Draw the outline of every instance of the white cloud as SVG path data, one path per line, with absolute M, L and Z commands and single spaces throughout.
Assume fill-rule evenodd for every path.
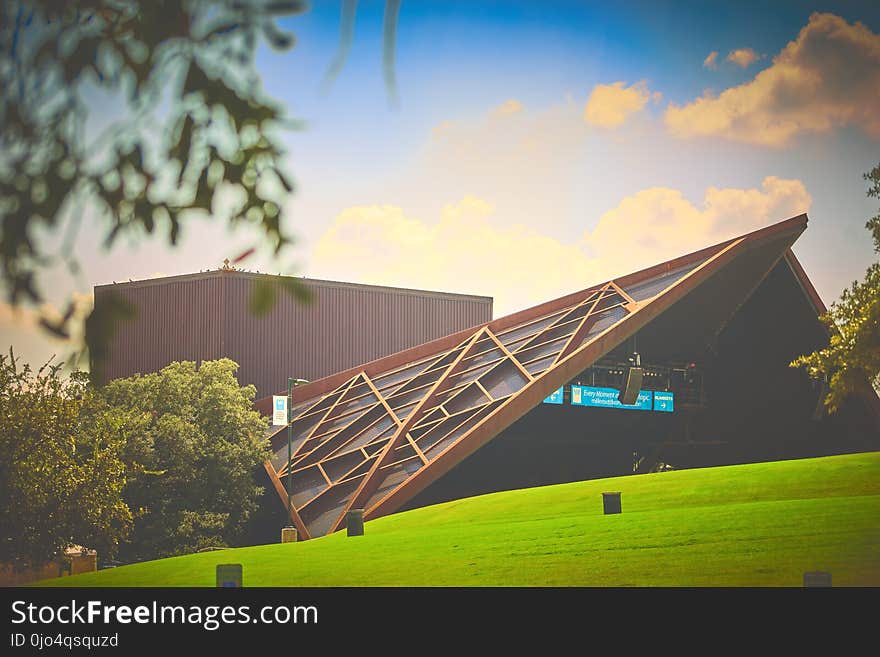
M 809 210 L 811 198 L 800 181 L 770 177 L 764 179 L 761 189 L 707 189 L 700 208 L 687 200 L 679 190 L 661 187 L 646 189 L 626 198 L 600 217 L 595 229 L 586 231 L 580 240 L 568 244 L 520 223 L 504 222 L 493 205 L 471 195 L 443 209 L 436 223 L 409 216 L 402 208 L 390 205 L 352 207 L 341 212 L 316 246 L 313 264 L 328 276 L 371 283 L 489 295 L 494 297 L 497 317 L 706 246 Z
M 670 132 L 680 137 L 716 136 L 767 146 L 785 146 L 797 135 L 808 132 L 823 133 L 840 126 L 857 125 L 873 138 L 880 138 L 880 37 L 858 22 L 850 24 L 836 15 L 815 13 L 798 35 L 773 60 L 772 65 L 760 72 L 749 82 L 726 90 L 718 96 L 708 93 L 685 106 L 670 105 L 664 117 Z
M 726 60 L 739 66 L 742 68 L 746 68 L 759 59 L 759 55 L 751 48 L 739 48 L 730 52 L 726 58 Z
M 621 81 L 608 85 L 595 85 L 587 101 L 584 112 L 584 120 L 591 125 L 606 128 L 616 128 L 624 124 L 630 116 L 643 110 L 649 100 L 659 101 L 662 95 L 657 92 L 653 93 L 649 91 L 646 81 L 642 80 L 628 87 Z
M 717 68 L 717 63 L 718 51 L 711 51 L 703 61 L 703 66 L 713 70 Z

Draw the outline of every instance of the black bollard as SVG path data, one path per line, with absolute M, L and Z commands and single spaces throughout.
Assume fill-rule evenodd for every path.
M 362 536 L 364 533 L 363 509 L 352 509 L 346 514 L 347 532 L 347 536 Z

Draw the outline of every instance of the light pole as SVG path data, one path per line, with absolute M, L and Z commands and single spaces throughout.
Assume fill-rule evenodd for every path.
M 292 390 L 295 386 L 309 383 L 309 381 L 302 379 L 295 379 L 289 376 L 288 381 L 287 408 L 287 436 L 288 442 L 287 469 L 287 501 L 288 523 L 292 521 L 293 515 L 292 510 L 291 493 L 292 471 L 291 473 L 292 449 L 292 424 L 291 420 L 292 414 Z

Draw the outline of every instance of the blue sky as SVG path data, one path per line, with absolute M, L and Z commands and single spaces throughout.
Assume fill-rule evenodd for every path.
M 396 60 L 399 105 L 390 106 L 382 74 L 383 1 L 358 2 L 352 47 L 343 70 L 324 94 L 321 83 L 339 45 L 341 2 L 321 2 L 282 23 L 298 40 L 286 54 L 260 48 L 256 62 L 265 90 L 306 127 L 283 135 L 297 192 L 283 207 L 283 221 L 299 242 L 275 259 L 264 249 L 244 265 L 250 269 L 331 279 L 491 295 L 498 316 L 806 211 L 811 224 L 794 249 L 824 300 L 830 304 L 875 258 L 863 223 L 876 211 L 862 177 L 880 158 L 880 4 L 865 2 L 436 2 L 403 0 L 399 17 Z M 157 238 L 102 252 L 97 231 L 84 231 L 76 247 L 86 269 L 78 282 L 55 272 L 50 302 L 58 303 L 73 291 L 87 296 L 94 284 L 211 269 L 255 243 L 254 233 L 228 231 L 205 221 L 192 226 L 176 250 Z M 0 313 L 0 328 L 33 362 L 59 348 L 29 330 L 34 315 L 17 317 Z

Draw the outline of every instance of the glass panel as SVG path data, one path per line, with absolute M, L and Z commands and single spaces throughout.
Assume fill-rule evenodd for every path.
M 356 410 L 376 403 L 378 399 L 371 391 L 367 394 L 354 398 L 347 395 L 345 400 L 341 401 L 330 413 L 327 419 L 328 421 L 350 413 Z
M 524 365 L 525 369 L 531 374 L 535 376 L 543 372 L 552 364 L 556 357 L 555 355 L 550 355 L 552 356 L 545 357 L 533 362 Z
M 382 469 L 382 472 L 388 472 L 372 497 L 368 501 L 365 505 L 366 510 L 370 508 L 408 479 L 410 475 L 420 469 L 423 464 L 420 459 L 416 458 L 388 467 Z
M 301 516 L 313 536 L 320 536 L 326 534 L 331 529 L 333 524 L 339 517 L 350 496 L 356 489 L 362 478 L 353 479 L 341 484 L 336 485 L 301 512 Z
M 544 345 L 538 345 L 515 353 L 516 358 L 521 362 L 532 360 L 542 357 L 557 354 L 563 347 L 568 339 L 568 335 Z
M 554 313 L 531 323 L 512 328 L 498 334 L 499 341 L 510 349 L 510 344 L 526 336 L 532 335 L 550 325 L 564 313 L 569 309 L 564 309 Z
M 450 376 L 442 386 L 441 390 L 444 392 L 460 386 L 467 383 L 471 382 L 496 365 L 498 363 L 487 363 L 468 372 L 464 372 Z
M 364 450 L 371 456 L 375 455 L 379 451 L 385 446 L 390 438 L 391 433 L 386 433 L 382 438 L 364 446 Z
M 375 458 L 371 458 L 365 461 L 353 471 L 346 476 L 346 480 L 361 476 L 367 474 L 370 469 L 375 462 Z
M 617 307 L 605 312 L 592 326 L 578 346 L 582 345 L 591 340 L 596 336 L 628 315 L 627 311 L 621 307 Z
M 624 289 L 634 300 L 639 301 L 645 300 L 652 297 L 661 292 L 694 269 L 705 262 L 705 258 L 697 262 L 667 273 L 665 273 L 632 286 L 625 287 Z
M 314 438 L 320 437 L 324 438 L 333 432 L 341 428 L 349 425 L 360 418 L 375 412 L 384 413 L 385 411 L 383 406 L 374 400 L 373 407 L 362 413 L 354 413 L 330 419 L 321 423 L 315 432 Z
M 358 450 L 353 452 L 349 452 L 331 458 L 323 462 L 322 466 L 330 479 L 335 482 L 339 480 L 348 472 L 356 467 L 365 460 L 363 454 Z
M 457 427 L 448 435 L 444 437 L 428 449 L 423 449 L 426 458 L 430 461 L 438 456 L 445 449 L 459 439 L 466 433 L 475 427 L 482 419 L 488 415 L 504 401 L 498 400 L 477 411 L 468 420 Z
M 478 406 L 490 401 L 480 389 L 475 384 L 471 384 L 464 389 L 452 398 L 443 404 L 448 413 L 453 414 L 459 411 Z
M 373 409 L 359 416 L 346 427 L 336 434 L 322 438 L 314 437 L 305 447 L 312 451 L 303 456 L 297 464 L 301 466 L 310 463 L 314 463 L 335 451 L 344 448 L 349 451 L 369 442 L 385 429 L 394 423 L 381 405 L 376 405 Z
M 505 353 L 496 346 L 494 349 L 490 349 L 482 353 L 464 358 L 456 369 L 456 371 L 463 371 L 480 364 L 487 363 L 504 357 Z
M 458 427 L 465 423 L 481 409 L 474 409 L 461 414 L 450 417 L 429 429 L 430 430 L 415 441 L 422 451 L 425 452 L 432 446 L 444 438 L 444 436 Z
M 418 455 L 410 444 L 407 441 L 406 443 L 394 449 L 394 453 L 391 457 L 391 463 L 404 460 Z
M 299 508 L 303 506 L 327 487 L 326 481 L 316 466 L 300 472 L 291 474 L 292 484 L 291 499 L 295 508 Z M 283 477 L 282 481 L 286 486 L 287 477 Z
M 497 399 L 508 396 L 516 392 L 526 385 L 528 379 L 509 361 L 506 362 L 493 369 L 481 378 L 480 382 L 493 398 Z
M 400 370 L 386 374 L 379 375 L 372 378 L 374 385 L 386 396 L 392 394 L 395 388 L 400 386 L 404 382 L 408 380 L 426 368 L 430 363 L 430 358 L 419 361 Z
M 413 390 L 396 395 L 387 399 L 389 406 L 396 411 L 400 408 L 420 399 L 425 396 L 430 388 L 430 386 L 417 390 Z
M 415 407 L 421 400 L 419 400 L 398 408 L 394 410 L 395 414 L 400 421 L 403 422 L 407 419 Z

